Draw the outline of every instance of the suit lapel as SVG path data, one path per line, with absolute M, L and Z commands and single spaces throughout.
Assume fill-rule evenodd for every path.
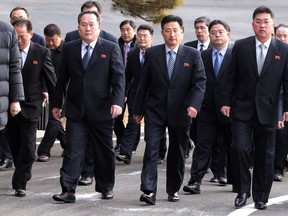
M 159 51 L 158 53 L 159 61 L 159 65 L 165 79 L 169 84 L 170 81 L 168 75 L 167 63 L 166 58 L 166 54 L 165 45 L 163 44 L 158 51 Z
M 256 48 L 256 44 L 255 37 L 250 37 L 248 43 L 248 48 L 247 46 L 248 52 L 247 51 L 248 56 L 246 57 L 248 57 L 248 61 L 250 61 L 250 65 L 252 66 L 252 70 L 253 70 L 255 76 L 258 77 L 259 77 L 257 66 Z M 247 60 L 247 58 L 245 59 Z
M 224 57 L 220 68 L 219 73 L 217 77 L 219 78 L 223 73 L 225 71 L 226 71 L 228 66 L 229 66 L 231 58 L 231 54 L 232 50 L 231 45 L 229 44 Z
M 170 83 L 173 83 L 175 79 L 176 79 L 178 75 L 177 71 L 181 71 L 183 69 L 185 53 L 183 46 L 184 45 L 179 45 L 178 51 L 176 57 L 174 68 Z M 168 76 L 168 71 L 167 74 Z
M 274 59 L 275 55 L 279 55 L 277 53 L 278 49 L 277 48 L 276 39 L 272 38 L 267 54 L 265 59 L 261 74 L 259 75 L 262 76 L 267 72 L 268 65 L 271 65 L 271 61 Z
M 87 72 L 89 69 L 95 62 L 97 60 L 101 57 L 101 58 L 105 58 L 108 57 L 104 54 L 103 50 L 103 46 L 102 39 L 100 38 L 98 38 L 97 43 L 96 43 L 94 48 L 89 62 L 88 65 Z
M 32 61 L 33 61 L 34 51 L 34 45 L 32 41 L 31 40 L 30 45 L 27 55 L 25 62 L 22 69 L 22 74 L 26 72 L 24 71 L 27 71 L 27 67 L 30 65 L 28 63 Z

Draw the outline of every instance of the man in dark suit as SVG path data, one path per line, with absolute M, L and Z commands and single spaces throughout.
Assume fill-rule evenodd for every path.
M 49 119 L 45 131 L 45 133 L 37 150 L 38 157 L 37 161 L 41 162 L 45 162 L 49 161 L 51 148 L 52 148 L 56 138 L 60 141 L 60 144 L 63 149 L 65 149 L 66 143 L 66 133 L 61 121 L 55 119 L 52 114 L 52 107 L 53 106 L 49 105 Z M 51 53 L 52 62 L 55 69 L 55 72 L 59 73 L 62 71 L 56 70 L 59 66 L 61 58 L 63 45 L 64 45 L 60 28 L 54 24 L 48 24 L 44 29 L 44 33 L 46 42 L 46 46 L 50 49 Z M 49 104 L 51 104 L 51 96 L 49 99 Z M 56 73 L 56 77 L 60 76 Z
M 81 5 L 81 12 L 88 11 L 88 10 L 92 11 L 96 11 L 100 16 L 100 17 L 102 21 L 102 8 L 99 2 L 95 1 L 87 1 Z M 80 37 L 78 29 L 67 33 L 65 37 L 65 43 L 78 39 L 80 39 Z M 113 42 L 118 43 L 118 39 L 114 36 L 108 32 L 107 32 L 102 29 L 100 31 L 99 37 Z
M 81 39 L 64 44 L 62 59 L 60 67 L 61 72 L 57 82 L 55 100 L 52 102 L 54 107 L 52 111 L 55 118 L 59 120 L 63 99 L 63 92 L 65 92 L 67 83 L 69 82 L 66 99 L 65 115 L 67 119 L 66 130 L 67 144 L 64 154 L 62 167 L 60 170 L 60 181 L 62 189 L 62 193 L 53 195 L 53 200 L 68 203 L 75 203 L 75 191 L 80 174 L 83 160 L 86 150 L 87 144 L 90 142 L 93 147 L 94 159 L 94 174 L 96 181 L 95 191 L 102 193 L 101 199 L 112 199 L 115 176 L 115 153 L 113 147 L 112 136 L 114 119 L 122 113 L 125 83 L 124 67 L 119 47 L 117 44 L 104 40 L 99 37 L 100 29 L 100 16 L 94 11 L 86 11 L 79 14 L 78 19 L 79 26 L 78 27 Z
M 211 155 L 211 151 L 214 144 L 218 144 L 217 147 L 221 152 L 218 156 L 218 164 L 216 176 L 222 186 L 227 184 L 226 173 L 226 156 L 227 150 L 231 144 L 231 134 L 229 118 L 223 116 L 220 112 L 221 101 L 223 98 L 221 87 L 224 83 L 225 79 L 225 74 L 227 73 L 231 58 L 232 48 L 232 44 L 229 43 L 231 37 L 229 24 L 221 20 L 213 20 L 209 26 L 210 39 L 213 47 L 202 52 L 201 54 L 207 79 L 205 95 L 201 106 L 201 110 L 198 115 L 198 127 L 197 129 L 198 141 L 193 152 L 191 172 L 191 177 L 187 185 L 182 189 L 186 192 L 194 194 L 200 194 L 201 190 L 200 189 L 201 182 L 210 165 Z
M 204 16 L 202 16 L 195 19 L 194 24 L 195 34 L 197 38 L 197 40 L 191 41 L 184 44 L 184 45 L 192 47 L 197 49 L 201 51 L 203 51 L 209 48 L 213 48 L 210 42 L 209 33 L 208 27 L 211 21 L 208 17 Z M 193 142 L 195 146 L 197 142 L 197 126 L 198 118 L 196 117 L 193 121 L 193 122 L 190 126 L 190 131 L 189 129 L 190 134 L 190 138 Z M 193 146 L 191 142 L 189 142 L 186 158 L 189 158 L 190 154 L 190 152 L 193 148 Z
M 29 14 L 27 10 L 25 8 L 21 7 L 16 7 L 12 9 L 10 13 L 10 23 L 12 24 L 15 20 L 20 18 L 21 19 L 29 19 Z M 35 43 L 37 43 L 43 46 L 45 46 L 45 41 L 44 37 L 34 32 L 33 31 L 33 35 L 31 41 Z
M 9 140 L 7 136 L 6 129 L 3 132 L 3 139 L 1 143 L 0 144 L 0 148 L 2 147 L 0 167 L 0 170 L 5 170 L 12 167 L 12 156 L 10 147 Z M 10 23 L 12 24 L 15 20 L 20 18 L 22 19 L 24 18 L 25 19 L 29 18 L 29 14 L 27 10 L 25 8 L 19 7 L 15 7 L 10 13 Z M 33 31 L 33 35 L 31 41 L 39 44 L 45 46 L 45 42 L 44 37 L 34 32 Z
M 288 144 L 287 146 L 288 138 L 288 123 L 282 121 L 282 117 L 280 117 L 280 120 L 278 124 L 278 129 L 276 135 L 275 151 L 274 170 L 274 181 L 276 181 L 281 182 L 284 175 L 285 175 L 287 163 L 286 161 L 288 150 Z M 275 34 L 275 38 L 282 41 L 286 43 L 288 43 L 288 25 L 280 24 L 274 28 Z M 283 111 L 283 107 L 280 107 L 279 113 Z M 283 96 L 282 91 L 281 94 L 280 98 L 284 97 Z M 281 102 L 280 105 L 284 105 Z
M 133 112 L 135 121 L 139 123 L 145 114 L 145 139 L 146 143 L 141 176 L 141 189 L 143 193 L 140 198 L 140 201 L 153 205 L 155 204 L 157 187 L 157 162 L 159 151 L 160 142 L 165 133 L 167 126 L 169 135 L 169 146 L 167 158 L 167 178 L 166 191 L 168 194 L 168 200 L 172 202 L 179 201 L 179 196 L 178 192 L 183 181 L 185 166 L 185 155 L 188 145 L 189 139 L 188 132 L 191 119 L 196 117 L 201 105 L 205 90 L 205 84 L 206 80 L 203 63 L 199 51 L 180 44 L 182 40 L 184 32 L 183 21 L 179 16 L 169 15 L 163 18 L 161 22 L 162 35 L 166 44 L 164 44 L 152 47 L 146 50 L 144 69 L 137 92 Z
M 265 6 L 260 6 L 254 10 L 252 26 L 255 34 L 255 36 L 250 37 L 236 41 L 232 53 L 231 68 L 227 74 L 224 89 L 225 98 L 221 112 L 227 117 L 231 116 L 233 121 L 232 126 L 232 136 L 233 134 L 232 148 L 233 168 L 236 181 L 237 196 L 234 203 L 236 208 L 240 208 L 246 204 L 246 200 L 250 197 L 251 180 L 250 167 L 253 160 L 253 167 L 252 193 L 255 208 L 263 210 L 267 209 L 267 204 L 273 180 L 273 167 L 275 148 L 275 137 L 278 120 L 278 106 L 281 86 L 283 85 L 283 103 L 284 109 L 283 116 L 283 120 L 288 121 L 288 45 L 276 39 L 271 36 L 274 29 L 274 14 L 271 9 Z M 254 159 L 250 155 L 254 148 Z
M 10 116 L 7 128 L 10 140 L 10 142 L 15 168 L 12 181 L 12 186 L 15 191 L 15 196 L 22 197 L 26 195 L 26 185 L 32 176 L 31 170 L 35 158 L 36 142 L 36 133 L 38 124 L 38 120 L 40 116 L 43 98 L 42 91 L 43 87 L 41 82 L 44 80 L 50 95 L 53 95 L 56 81 L 56 78 L 50 55 L 49 49 L 46 48 L 36 43 L 30 42 L 33 34 L 31 21 L 27 19 L 19 19 L 12 23 L 18 35 L 18 46 L 20 50 L 21 56 L 23 82 L 25 98 L 25 101 L 21 102 L 21 112 L 13 117 Z
M 85 156 L 81 173 L 81 176 L 78 182 L 79 185 L 86 186 L 91 185 L 93 182 L 94 170 L 94 162 L 93 158 L 94 158 L 93 152 L 93 148 L 89 143 L 88 145 Z M 95 1 L 87 1 L 81 5 L 81 12 L 88 11 L 96 11 L 100 16 L 101 21 L 102 19 L 102 13 L 103 11 L 101 6 L 99 2 Z M 102 29 L 100 31 L 99 37 L 118 44 L 118 40 L 116 37 Z M 75 40 L 80 39 L 79 31 L 78 29 L 67 33 L 65 39 L 65 43 Z

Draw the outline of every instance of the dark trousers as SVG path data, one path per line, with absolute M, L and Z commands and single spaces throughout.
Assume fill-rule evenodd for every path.
M 288 152 L 288 124 L 286 121 L 284 124 L 284 128 L 282 129 L 277 130 L 276 139 L 275 153 L 274 168 L 274 173 L 280 174 L 283 175 L 285 171 L 285 163 Z
M 258 120 L 257 114 L 255 114 L 251 121 L 234 121 L 232 124 L 232 135 L 233 139 L 232 144 L 232 161 L 234 173 L 236 180 L 235 185 L 238 193 L 240 194 L 250 192 L 251 182 L 251 176 L 249 168 L 250 168 L 252 160 L 251 155 L 254 147 L 254 167 L 253 172 L 252 193 L 254 202 L 263 202 L 267 204 L 273 180 L 275 143 L 276 125 L 262 125 Z
M 35 159 L 36 141 L 36 135 L 38 124 L 38 119 L 34 120 L 30 120 L 23 117 L 21 113 L 13 117 L 9 116 L 7 127 L 8 132 L 10 141 L 11 148 L 15 169 L 12 180 L 12 185 L 13 189 L 22 189 L 26 190 L 27 181 L 31 180 L 32 174 L 31 172 L 33 163 Z
M 115 119 L 114 128 L 114 132 L 116 136 L 117 140 L 116 141 L 117 145 L 120 145 L 122 142 L 123 135 L 125 127 L 123 122 L 125 107 L 126 109 L 126 104 L 125 102 L 122 114 L 120 115 L 116 118 Z
M 2 138 L 0 143 L 1 147 L 0 146 L 1 152 L 0 150 L 1 154 L 0 158 L 3 159 L 11 159 L 12 161 L 12 156 L 10 147 L 9 138 L 7 131 L 7 130 L 5 127 L 1 132 L 2 134 Z
M 76 121 L 67 118 L 67 126 L 66 131 L 67 145 L 64 154 L 62 167 L 60 170 L 60 181 L 63 191 L 75 191 L 80 174 L 86 150 L 87 144 L 89 141 L 93 147 L 94 159 L 94 174 L 96 182 L 95 189 L 97 192 L 104 193 L 113 190 L 115 178 L 115 156 L 112 139 L 113 120 L 101 123 L 89 122 L 88 120 Z
M 166 187 L 166 192 L 171 195 L 179 191 L 180 188 L 183 181 L 185 166 L 185 157 L 188 146 L 189 137 L 188 133 L 189 129 L 189 126 L 185 127 L 179 127 L 173 128 L 168 126 L 169 140 L 169 145 L 167 158 Z M 150 121 L 146 117 L 145 122 L 145 139 L 146 145 L 144 154 L 142 171 L 141 176 L 141 189 L 144 193 L 148 193 L 152 192 L 156 193 L 157 189 L 157 163 L 159 155 L 159 147 L 165 133 L 167 125 L 158 125 Z
M 49 119 L 48 123 L 46 127 L 44 136 L 42 139 L 37 151 L 38 156 L 43 155 L 49 156 L 50 158 L 50 151 L 54 144 L 56 137 L 60 142 L 60 144 L 63 149 L 65 149 L 66 143 L 66 133 L 64 128 L 61 122 L 60 121 L 53 118 L 52 113 L 50 113 Z
M 216 155 L 214 155 L 214 161 L 217 161 L 217 166 L 214 174 L 216 178 L 225 177 L 226 179 L 226 163 L 227 153 L 230 149 L 231 143 L 231 133 L 230 124 L 219 123 L 218 121 L 211 122 L 205 121 L 201 119 L 198 119 L 198 128 L 197 132 L 198 136 L 198 140 L 193 153 L 191 171 L 190 169 L 191 177 L 189 183 L 197 182 L 201 183 L 201 182 L 209 167 L 211 159 L 212 153 L 213 153 L 212 148 L 214 145 L 214 149 L 217 149 Z

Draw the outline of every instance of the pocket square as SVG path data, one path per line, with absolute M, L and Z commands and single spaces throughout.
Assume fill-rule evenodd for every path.
M 104 60 L 107 56 L 105 54 L 101 54 L 101 58 L 104 58 Z
M 280 60 L 280 56 L 276 55 L 275 54 L 274 59 L 279 60 Z
M 184 63 L 184 67 L 189 67 L 189 63 Z
M 33 60 L 32 64 L 33 62 L 33 65 L 38 65 L 38 61 L 37 60 Z

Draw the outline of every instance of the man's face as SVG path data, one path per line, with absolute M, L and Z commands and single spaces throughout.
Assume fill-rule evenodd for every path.
M 181 42 L 183 38 L 183 31 L 180 26 L 178 22 L 176 22 L 172 21 L 174 22 L 170 22 L 166 23 L 163 27 L 163 29 L 161 32 L 165 42 L 168 47 L 172 49 L 179 45 Z
M 198 22 L 197 24 L 196 22 L 195 29 L 195 34 L 198 40 L 202 43 L 204 43 L 209 40 L 209 36 L 208 27 L 205 22 Z
M 18 45 L 19 49 L 25 49 L 29 44 L 33 35 L 33 33 L 27 31 L 27 27 L 24 25 L 17 25 L 19 26 L 14 26 L 16 33 L 17 31 L 18 39 Z
M 45 34 L 45 39 L 47 48 L 52 49 L 56 49 L 60 46 L 62 38 L 62 35 L 59 35 L 55 34 L 54 36 L 50 37 L 46 35 Z
M 288 43 L 288 28 L 286 27 L 279 27 L 276 32 L 275 37 L 280 40 L 286 43 Z
M 135 29 L 132 28 L 129 23 L 124 25 L 123 25 L 120 30 L 121 32 L 121 38 L 125 41 L 123 42 L 128 43 L 132 41 L 135 35 L 136 34 Z
M 26 12 L 24 10 L 18 9 L 20 10 L 16 10 L 12 12 L 10 19 L 10 23 L 12 24 L 15 20 L 20 19 L 26 19 L 28 18 Z
M 213 47 L 218 48 L 220 49 L 225 47 L 229 41 L 231 37 L 230 32 L 229 32 L 225 29 L 223 25 L 219 24 L 215 24 L 217 25 L 213 25 L 210 30 L 210 40 L 213 45 Z
M 268 13 L 260 13 L 256 15 L 252 23 L 252 27 L 256 37 L 260 42 L 266 42 L 271 36 L 273 32 L 274 28 L 274 22 L 270 14 Z
M 150 47 L 151 47 L 153 36 L 151 35 L 149 30 L 140 29 L 139 31 L 138 29 L 137 36 L 137 42 L 138 46 L 142 49 L 146 49 Z
M 78 29 L 80 36 L 84 42 L 85 41 L 88 44 L 98 39 L 100 31 L 100 26 L 95 15 L 93 14 L 84 14 L 81 18 L 79 25 L 78 24 Z

